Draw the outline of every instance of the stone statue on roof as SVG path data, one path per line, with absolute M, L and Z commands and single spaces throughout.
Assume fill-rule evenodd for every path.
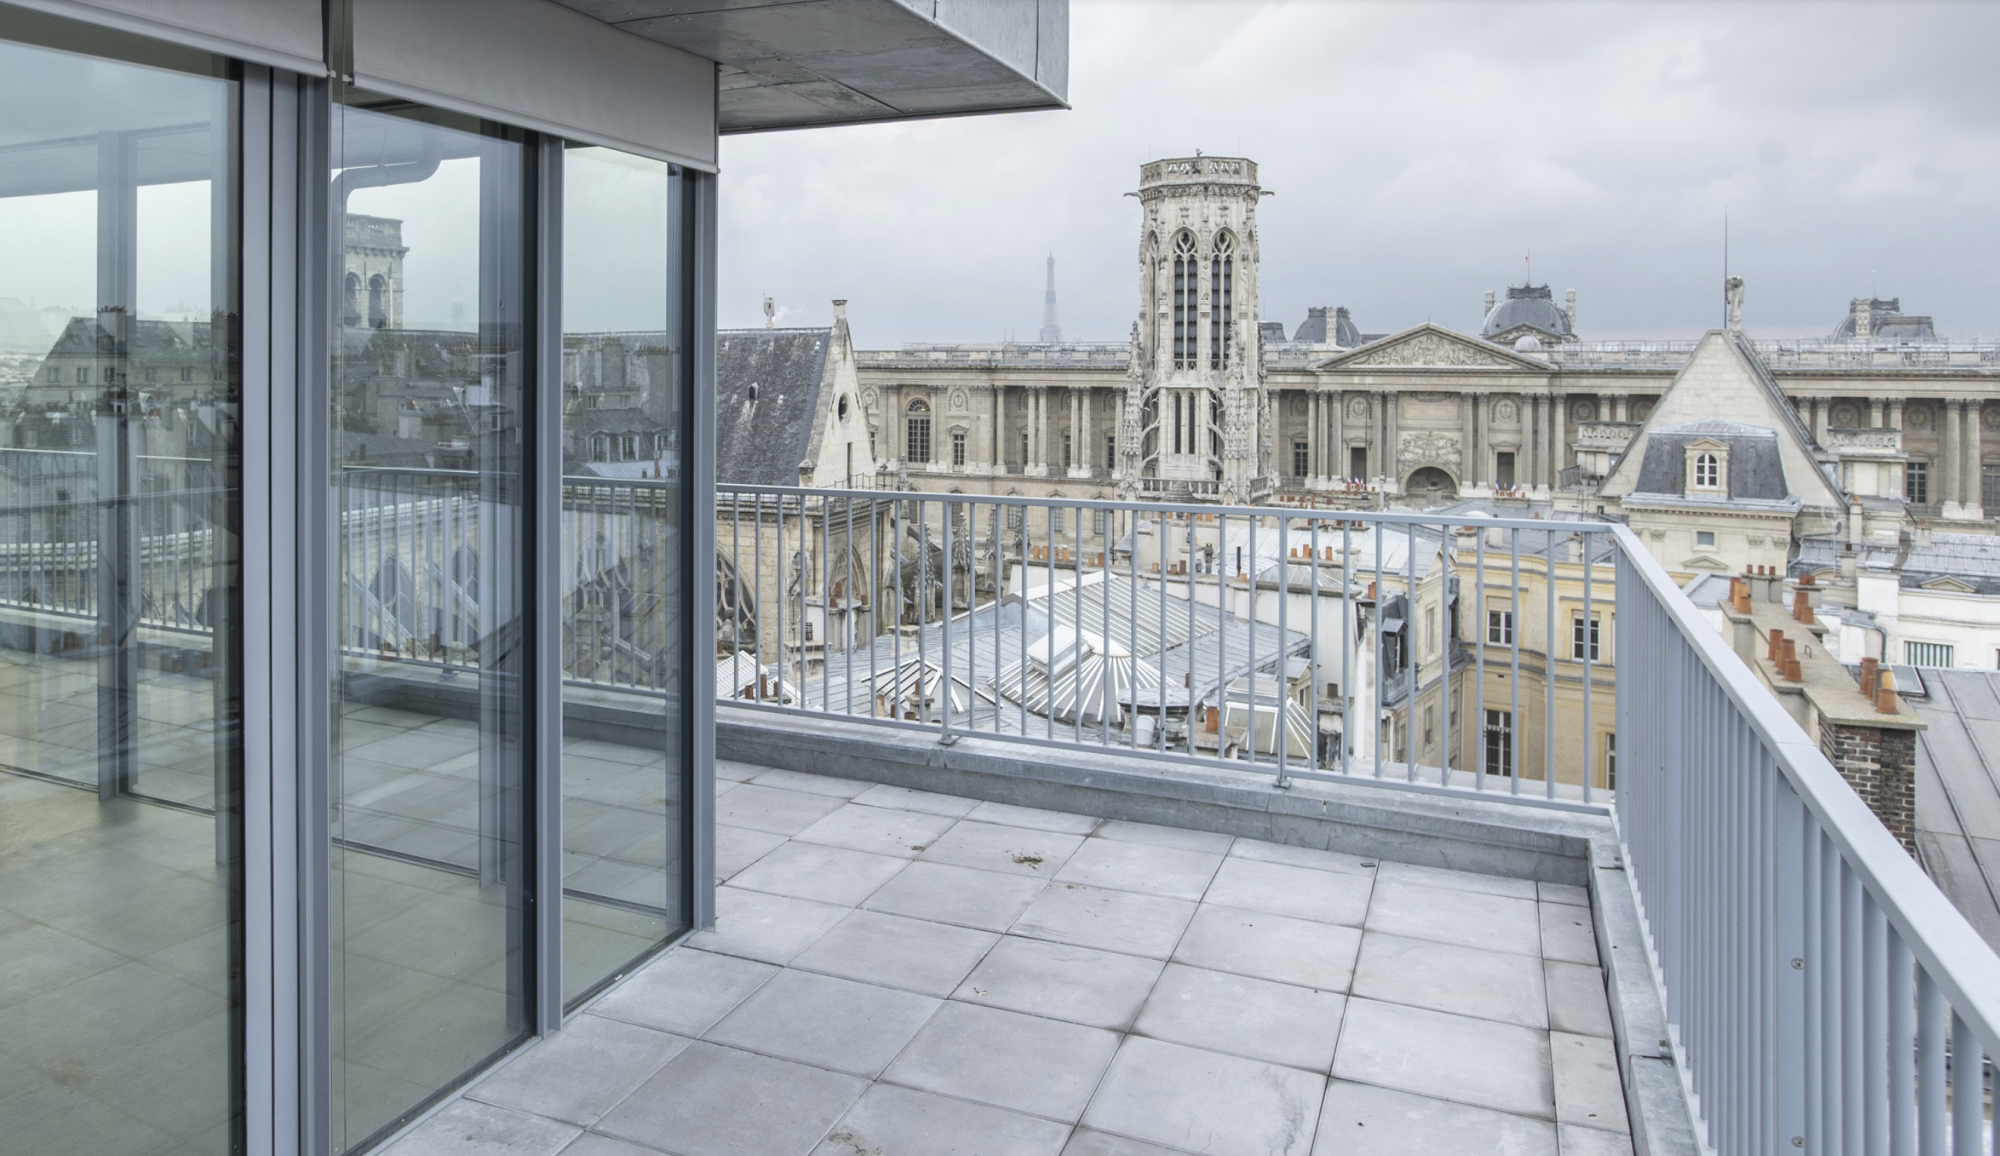
M 1740 331 L 1742 326 L 1742 306 L 1744 295 L 1744 279 L 1738 276 L 1731 276 L 1725 280 L 1725 298 L 1728 308 L 1728 324 L 1731 331 Z
M 775 306 L 773 298 L 767 295 L 763 299 L 763 312 L 766 319 L 766 328 L 775 328 Z

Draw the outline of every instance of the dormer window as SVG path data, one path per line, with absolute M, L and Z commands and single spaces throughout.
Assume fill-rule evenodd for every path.
M 1685 492 L 1690 495 L 1720 496 L 1729 493 L 1729 446 L 1713 438 L 1701 437 L 1685 445 Z
M 1694 487 L 1698 489 L 1719 489 L 1721 472 L 1719 456 L 1712 453 L 1704 452 L 1696 455 L 1694 461 Z

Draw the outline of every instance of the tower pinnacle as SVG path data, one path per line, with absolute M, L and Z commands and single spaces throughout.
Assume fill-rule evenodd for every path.
M 1045 294 L 1045 309 L 1038 340 L 1043 343 L 1060 343 L 1062 339 L 1058 318 L 1054 271 L 1054 260 L 1051 252 L 1047 259 L 1047 278 Z

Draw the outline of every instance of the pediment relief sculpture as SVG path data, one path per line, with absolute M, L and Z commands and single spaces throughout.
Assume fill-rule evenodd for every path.
M 1400 341 L 1395 341 L 1379 349 L 1362 351 L 1342 364 L 1353 367 L 1430 367 L 1515 369 L 1521 366 L 1498 351 L 1488 351 L 1468 342 L 1453 339 L 1437 332 L 1424 332 Z

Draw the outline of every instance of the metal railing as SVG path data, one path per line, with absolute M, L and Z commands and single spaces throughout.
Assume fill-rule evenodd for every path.
M 1984 1058 L 2000 1048 L 2000 961 L 1628 530 L 1620 528 L 1616 602 L 1623 636 L 1617 667 L 1621 770 L 1617 816 L 1626 862 L 1666 1001 L 1674 1054 L 1709 1148 L 1723 1156 L 1803 1150 L 1810 1153 L 1981 1156 L 1991 1150 Z
M 1487 792 L 1553 806 L 1605 810 L 1612 769 L 1611 587 L 1611 526 L 1598 522 L 1041 498 L 720 486 L 716 549 L 753 596 L 719 622 L 720 695 L 762 709 L 930 729 L 946 744 L 968 734 L 1071 748 L 1141 750 L 1159 759 L 1267 773 L 1283 786 L 1294 778 L 1363 779 L 1425 790 Z M 1510 624 L 1487 638 L 1489 608 Z

